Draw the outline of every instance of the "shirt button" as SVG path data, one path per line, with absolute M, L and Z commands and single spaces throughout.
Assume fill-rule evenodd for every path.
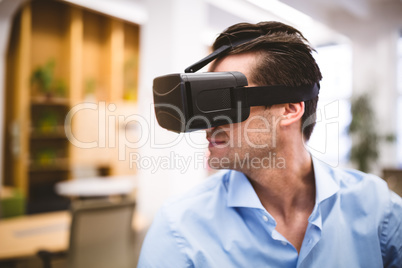
M 281 241 L 282 245 L 286 246 L 287 244 L 287 242 L 283 241 Z
M 268 217 L 264 215 L 263 218 L 264 221 L 267 222 L 268 222 Z

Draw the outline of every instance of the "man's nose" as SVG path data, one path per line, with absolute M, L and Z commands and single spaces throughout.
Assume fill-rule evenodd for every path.
M 211 136 L 211 134 L 215 131 L 217 127 L 213 127 L 211 128 L 205 129 L 206 133 L 207 138 L 209 136 Z

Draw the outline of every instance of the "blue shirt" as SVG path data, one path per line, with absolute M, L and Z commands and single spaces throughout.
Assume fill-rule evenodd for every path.
M 316 199 L 315 206 L 308 220 L 308 225 L 299 255 L 295 248 L 275 229 L 276 221 L 264 208 L 249 181 L 243 173 L 232 171 L 219 172 L 200 186 L 186 194 L 167 203 L 161 208 L 148 232 L 143 244 L 138 267 L 170 267 L 174 268 L 189 267 L 216 267 L 220 268 L 239 267 L 348 267 L 402 267 L 402 203 L 401 198 L 389 190 L 385 182 L 377 177 L 356 171 L 334 169 L 314 159 L 313 161 L 316 184 Z

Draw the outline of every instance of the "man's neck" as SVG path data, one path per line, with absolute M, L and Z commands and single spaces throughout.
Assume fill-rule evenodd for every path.
M 254 170 L 247 175 L 256 193 L 265 209 L 273 216 L 277 224 L 275 229 L 280 233 L 300 252 L 301 247 L 308 224 L 308 219 L 312 212 L 315 204 L 315 179 L 311 157 L 307 151 L 302 148 L 298 154 L 287 153 L 286 161 L 286 165 L 284 169 L 264 169 Z
M 310 154 L 302 148 L 303 153 L 294 154 L 290 153 L 286 154 L 284 168 L 260 169 L 245 172 L 256 192 L 262 204 L 270 214 L 281 217 L 285 220 L 287 219 L 291 220 L 295 212 L 305 212 L 310 214 L 315 204 L 315 182 L 312 162 Z M 279 152 L 276 157 L 280 157 Z

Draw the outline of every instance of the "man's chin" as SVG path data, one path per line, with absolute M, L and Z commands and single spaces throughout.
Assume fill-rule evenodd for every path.
M 211 154 L 208 159 L 208 164 L 211 169 L 217 169 L 215 170 L 224 169 L 231 169 L 232 166 L 231 163 L 230 159 L 226 156 L 221 156 L 221 157 Z

